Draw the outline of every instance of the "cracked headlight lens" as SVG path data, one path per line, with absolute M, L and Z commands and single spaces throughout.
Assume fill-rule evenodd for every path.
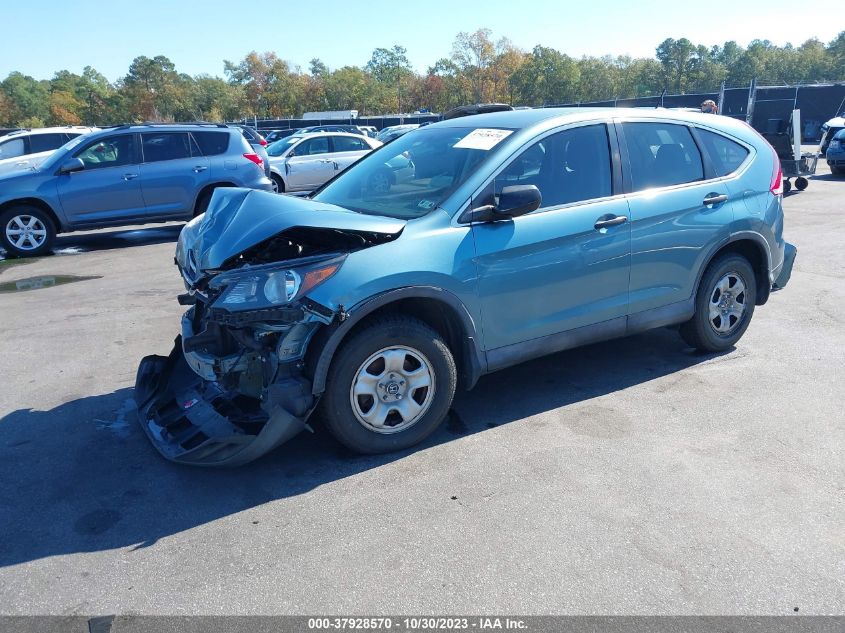
M 310 266 L 297 267 L 296 269 L 272 269 L 268 267 L 255 267 L 250 269 L 233 271 L 221 274 L 211 280 L 209 287 L 221 291 L 219 298 L 213 303 L 213 307 L 232 310 L 245 309 L 257 309 L 290 303 L 311 290 L 335 274 L 346 257 L 340 257 L 328 261 L 324 260 Z

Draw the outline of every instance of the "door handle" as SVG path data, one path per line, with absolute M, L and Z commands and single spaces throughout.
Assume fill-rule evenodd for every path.
M 594 226 L 595 230 L 599 230 L 623 224 L 628 220 L 628 216 L 615 216 L 608 215 L 604 216 L 601 216 L 596 222 Z
M 720 204 L 728 200 L 728 196 L 724 194 L 709 193 L 704 199 L 702 203 L 706 206 L 710 206 L 713 205 Z
M 138 174 L 128 173 L 127 173 L 123 175 L 123 180 L 128 181 L 138 177 Z
M 192 169 L 195 173 L 199 173 L 204 171 L 208 169 L 208 167 L 206 166 L 196 166 Z

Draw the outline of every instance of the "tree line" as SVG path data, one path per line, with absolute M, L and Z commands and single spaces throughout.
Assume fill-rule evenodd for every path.
M 235 120 L 243 117 L 274 118 L 298 118 L 306 111 L 357 109 L 360 116 L 414 111 L 423 108 L 438 112 L 466 103 L 499 102 L 531 106 L 636 97 L 666 92 L 676 94 L 717 91 L 723 81 L 729 86 L 747 86 L 753 77 L 765 85 L 845 80 L 845 30 L 827 45 L 814 37 L 797 47 L 776 45 L 767 40 L 753 40 L 746 48 L 734 41 L 710 47 L 685 39 L 666 39 L 657 46 L 654 57 L 607 56 L 574 58 L 556 49 L 538 44 L 530 51 L 521 50 L 505 37 L 495 39 L 489 29 L 458 33 L 450 52 L 421 74 L 413 70 L 404 47 L 376 48 L 364 67 L 352 66 L 330 69 L 318 57 L 311 60 L 306 71 L 269 52 L 248 54 L 238 62 L 224 61 L 224 77 L 181 74 L 166 56 L 135 57 L 126 75 L 113 83 L 90 65 L 80 75 L 61 69 L 50 80 L 37 80 L 15 70 L 0 83 L 0 126 L 89 125 L 142 121 Z

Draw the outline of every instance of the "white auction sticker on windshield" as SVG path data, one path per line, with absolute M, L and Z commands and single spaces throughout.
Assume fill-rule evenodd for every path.
M 509 135 L 512 134 L 512 130 L 479 128 L 474 130 L 454 145 L 453 148 L 460 148 L 484 150 L 490 150 L 496 145 Z

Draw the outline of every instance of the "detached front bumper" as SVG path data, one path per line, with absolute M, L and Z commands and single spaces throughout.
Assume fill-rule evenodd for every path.
M 294 380 L 274 386 L 267 398 L 259 402 L 225 391 L 218 383 L 202 379 L 187 363 L 179 335 L 169 356 L 147 356 L 142 360 L 137 373 L 134 398 L 137 404 L 140 424 L 155 447 L 164 457 L 174 462 L 205 466 L 237 466 L 250 462 L 290 439 L 306 428 L 305 415 L 297 417 L 281 404 L 303 395 L 303 384 Z
M 779 271 L 778 271 L 772 286 L 772 291 L 776 291 L 784 288 L 790 280 L 794 264 L 797 254 L 797 248 L 790 243 L 786 243 L 784 251 L 784 259 Z

